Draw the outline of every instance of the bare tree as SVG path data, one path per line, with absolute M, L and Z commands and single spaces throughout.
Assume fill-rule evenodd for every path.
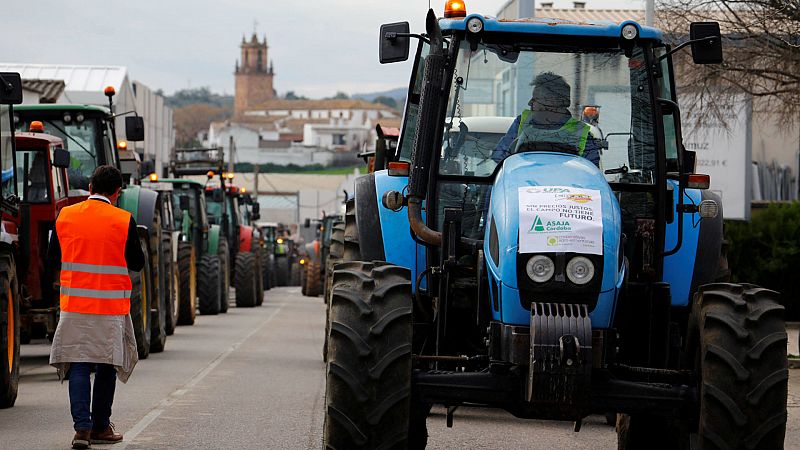
M 660 0 L 658 16 L 659 25 L 675 43 L 686 38 L 690 21 L 719 21 L 723 36 L 724 64 L 699 66 L 692 65 L 687 51 L 675 54 L 676 80 L 688 95 L 684 100 L 688 102 L 695 118 L 712 116 L 724 122 L 725 113 L 732 99 L 743 93 L 751 95 L 757 108 L 762 108 L 778 114 L 780 119 L 794 123 L 800 116 L 800 0 Z

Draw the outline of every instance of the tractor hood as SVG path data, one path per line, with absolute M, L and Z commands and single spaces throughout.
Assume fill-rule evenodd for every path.
M 489 270 L 493 277 L 506 288 L 519 289 L 518 276 L 518 254 L 546 254 L 567 253 L 584 254 L 602 262 L 602 274 L 596 273 L 595 278 L 601 276 L 600 292 L 606 292 L 614 289 L 622 275 L 619 262 L 621 228 L 620 209 L 616 197 L 599 169 L 591 162 L 583 158 L 565 154 L 542 152 L 531 152 L 512 155 L 505 160 L 496 177 L 491 196 L 490 218 L 485 231 L 484 250 Z

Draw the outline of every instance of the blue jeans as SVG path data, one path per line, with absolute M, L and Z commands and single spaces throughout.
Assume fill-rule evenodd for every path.
M 109 426 L 112 406 L 115 391 L 116 371 L 113 365 L 106 364 L 86 363 L 70 363 L 69 376 L 69 392 L 72 416 L 75 430 L 90 430 L 103 431 Z M 93 393 L 90 381 L 90 372 L 92 368 L 96 370 Z

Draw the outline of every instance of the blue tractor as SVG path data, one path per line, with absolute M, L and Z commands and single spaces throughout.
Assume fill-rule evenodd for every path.
M 329 448 L 423 448 L 427 442 L 426 418 L 433 405 L 444 405 L 451 426 L 455 409 L 463 405 L 503 408 L 519 418 L 572 421 L 577 431 L 589 414 L 615 414 L 620 448 L 770 449 L 783 447 L 787 416 L 786 332 L 777 293 L 752 285 L 727 283 L 720 198 L 709 190 L 709 177 L 695 173 L 695 153 L 683 148 L 671 55 L 690 44 L 695 64 L 722 63 L 721 33 L 717 23 L 692 23 L 689 41 L 672 49 L 659 30 L 635 23 L 576 23 L 542 18 L 505 21 L 466 12 L 462 0 L 448 0 L 443 19 L 428 11 L 425 34 L 411 34 L 407 23 L 384 24 L 380 33 L 381 63 L 407 60 L 412 39 L 418 42 L 397 152 L 387 168 L 357 179 L 355 197 L 346 207 L 343 261 L 335 266 L 328 329 L 325 445 Z

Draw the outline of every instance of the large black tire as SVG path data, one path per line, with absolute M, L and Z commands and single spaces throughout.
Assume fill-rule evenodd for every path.
M 256 292 L 256 306 L 262 306 L 264 298 L 264 294 L 265 290 L 263 278 L 263 270 L 264 260 L 262 259 L 262 255 L 256 247 L 253 251 L 253 253 L 255 256 L 256 264 L 254 276 L 257 285 Z
M 281 256 L 275 258 L 275 266 L 276 286 L 287 286 L 289 279 L 289 263 L 288 256 Z
M 418 440 L 409 430 L 411 410 L 412 324 L 411 284 L 409 270 L 386 263 L 349 262 L 338 265 L 334 275 L 331 308 L 331 325 L 327 368 L 326 411 L 324 429 L 324 444 L 326 448 L 352 449 L 407 448 Z
M 141 272 L 130 272 L 132 287 L 130 313 L 133 325 L 139 359 L 145 359 L 149 356 L 151 344 L 151 329 L 150 325 L 151 317 L 151 302 L 152 296 L 150 286 L 150 261 L 149 252 L 143 242 L 142 249 L 145 255 L 145 265 Z
M 289 286 L 301 286 L 301 274 L 302 266 L 297 261 L 293 261 L 291 265 L 290 270 L 290 277 Z
M 306 273 L 304 281 L 304 295 L 312 297 L 316 297 L 321 293 L 322 287 L 322 275 L 319 262 L 315 260 L 311 260 L 305 266 L 305 271 Z
M 700 411 L 698 432 L 702 449 L 782 449 L 786 430 L 788 383 L 787 336 L 783 317 L 784 307 L 778 303 L 778 293 L 751 285 L 718 283 L 702 286 L 693 306 L 694 318 L 689 322 L 698 326 L 700 383 Z
M 163 267 L 163 277 L 165 281 L 165 287 L 167 294 L 167 302 L 165 331 L 168 336 L 173 335 L 178 322 L 179 315 L 180 291 L 180 275 L 177 262 L 173 261 L 173 255 L 171 238 L 166 237 L 162 244 L 164 254 Z
M 346 202 L 344 238 L 344 246 L 342 256 L 344 261 L 357 261 L 361 259 L 360 244 L 356 220 L 356 206 L 355 199 L 351 199 Z
M 169 286 L 168 258 L 169 254 L 162 241 L 159 246 L 157 251 L 151 261 L 151 268 L 154 269 L 151 276 L 154 293 L 151 309 L 151 337 L 150 352 L 155 353 L 162 352 L 165 348 L 167 337 L 167 318 L 169 298 L 170 293 Z
M 6 252 L 1 252 L 0 257 L 0 318 L 0 371 L 0 409 L 12 407 L 16 400 L 18 392 L 21 335 L 20 330 L 19 303 L 19 294 L 16 276 L 16 270 L 13 257 Z
M 196 317 L 196 301 L 197 297 L 196 288 L 196 256 L 192 245 L 188 242 L 180 242 L 178 246 L 179 290 L 179 308 L 178 325 L 194 325 Z
M 197 282 L 200 313 L 204 315 L 214 315 L 219 314 L 221 305 L 221 290 L 222 284 L 220 280 L 221 275 L 220 270 L 220 261 L 218 255 L 214 255 L 206 254 L 200 258 L 198 265 L 198 273 Z
M 272 287 L 270 273 L 272 270 L 272 266 L 269 253 L 266 248 L 262 247 L 258 250 L 261 261 L 262 269 L 261 273 L 262 275 L 262 282 L 264 291 L 268 291 Z
M 330 326 L 330 298 L 332 294 L 333 272 L 335 265 L 341 261 L 344 253 L 344 236 L 345 226 L 343 221 L 334 223 L 331 238 L 331 244 L 326 264 L 325 286 L 323 295 L 326 306 L 325 331 L 323 346 L 323 361 L 327 362 L 328 341 Z
M 221 291 L 221 300 L 220 313 L 226 313 L 229 308 L 229 295 L 231 283 L 231 269 L 229 248 L 227 238 L 221 236 L 218 247 L 218 253 L 220 261 L 220 269 L 221 273 L 220 280 L 222 284 Z
M 250 252 L 239 252 L 236 257 L 235 282 L 236 296 L 236 307 L 253 307 L 257 305 L 257 295 L 263 295 L 263 292 L 258 292 L 258 284 L 256 278 L 256 259 L 254 254 Z

